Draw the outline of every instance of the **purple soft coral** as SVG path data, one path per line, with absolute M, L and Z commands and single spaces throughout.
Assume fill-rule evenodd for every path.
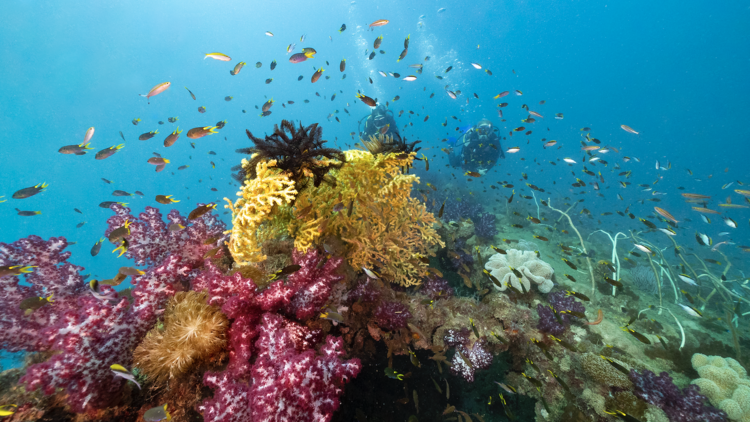
M 481 238 L 488 239 L 492 239 L 498 232 L 498 231 L 495 225 L 496 219 L 495 215 L 490 213 L 480 213 L 477 217 L 472 219 L 475 227 L 475 235 Z
M 385 301 L 380 303 L 376 309 L 375 309 L 373 317 L 380 327 L 387 330 L 393 330 L 404 327 L 406 326 L 407 322 L 412 316 L 407 307 L 399 302 L 387 302 Z
M 448 281 L 433 274 L 428 280 L 424 282 L 419 292 L 431 298 L 432 300 L 445 299 L 452 297 L 455 293 L 454 289 L 450 285 Z
M 629 376 L 635 387 L 635 395 L 647 402 L 664 410 L 671 422 L 717 422 L 726 421 L 727 416 L 725 412 L 704 404 L 708 399 L 699 393 L 699 388 L 695 385 L 690 385 L 681 391 L 673 382 L 667 372 L 663 372 L 658 376 L 653 372 L 645 370 L 641 373 L 631 369 Z
M 557 318 L 550 307 L 542 304 L 537 304 L 537 309 L 540 319 L 537 327 L 540 331 L 548 333 L 553 335 L 558 336 L 564 332 L 570 323 L 570 316 L 564 311 L 572 311 L 584 313 L 585 309 L 581 303 L 577 301 L 571 296 L 566 296 L 566 292 L 556 291 L 546 296 L 549 302 L 557 312 Z M 558 321 L 558 317 L 563 321 L 562 326 Z

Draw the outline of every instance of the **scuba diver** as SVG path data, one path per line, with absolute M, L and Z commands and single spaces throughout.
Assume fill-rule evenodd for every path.
M 396 140 L 401 141 L 401 137 L 399 133 L 397 125 L 393 116 L 393 112 L 389 110 L 383 105 L 378 105 L 373 108 L 370 114 L 364 117 L 365 121 L 365 125 L 364 130 L 360 130 L 359 134 L 361 138 L 367 140 L 371 136 L 375 136 L 381 133 L 384 135 L 389 135 Z M 361 125 L 362 120 L 358 123 Z
M 488 120 L 483 118 L 473 127 L 468 130 L 460 137 L 455 142 L 449 153 L 449 162 L 452 167 L 460 167 L 464 170 L 484 174 L 496 164 L 498 158 L 505 158 L 498 134 L 498 129 L 493 127 L 492 123 Z

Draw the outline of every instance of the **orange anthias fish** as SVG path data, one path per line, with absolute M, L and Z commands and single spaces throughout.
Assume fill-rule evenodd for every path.
M 168 89 L 171 85 L 171 82 L 165 82 L 155 86 L 146 94 L 138 94 L 141 96 L 145 97 L 149 99 L 149 103 L 150 105 L 150 97 L 157 95 L 163 92 Z
M 369 28 L 380 27 L 378 26 L 383 26 L 389 23 L 389 20 L 381 19 L 375 21 L 369 25 Z
M 658 207 L 654 207 L 654 210 L 660 215 L 668 219 L 674 221 L 672 222 L 678 223 L 678 222 L 670 213 L 663 209 Z

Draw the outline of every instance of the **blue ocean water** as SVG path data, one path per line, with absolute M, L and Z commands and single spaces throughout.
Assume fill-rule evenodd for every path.
M 122 265 L 106 242 L 99 257 L 91 258 L 89 248 L 102 237 L 110 211 L 97 206 L 102 201 L 124 201 L 137 213 L 146 206 L 190 212 L 199 203 L 216 202 L 223 213 L 223 197 L 234 198 L 237 186 L 229 171 L 242 157 L 233 150 L 251 145 L 244 132 L 269 133 L 282 119 L 321 124 L 328 143 L 346 150 L 354 146 L 358 121 L 371 110 L 354 96 L 359 91 L 406 113 L 396 119 L 406 138 L 419 141 L 431 163 L 430 181 L 449 184 L 453 172 L 464 192 L 502 203 L 510 192 L 478 188 L 478 181 L 466 182 L 461 170 L 449 169 L 441 140 L 459 134 L 455 129 L 488 117 L 506 134 L 528 116 L 523 104 L 545 117 L 528 126 L 529 137 L 517 133 L 502 141 L 503 147 L 520 146 L 520 152 L 507 156 L 482 182 L 514 182 L 518 193 L 529 194 L 520 173 L 528 173 L 528 182 L 544 188 L 555 205 L 579 191 L 569 186 L 581 175 L 580 128 L 589 127 L 592 135 L 620 152 L 605 155 L 609 166 L 587 164 L 589 169 L 603 174 L 602 198 L 592 192 L 580 198 L 595 217 L 586 230 L 642 228 L 637 221 L 599 214 L 627 208 L 640 217 L 653 213 L 654 204 L 670 211 L 681 223 L 679 242 L 695 246 L 694 231 L 736 243 L 727 247 L 738 271 L 749 271 L 738 245 L 749 245 L 748 209 L 721 210 L 740 226 L 733 230 L 716 218 L 706 226 L 681 198 L 681 191 L 712 195 L 714 207 L 729 195 L 736 204 L 747 204 L 733 189 L 746 189 L 748 145 L 750 31 L 748 4 L 733 0 L 721 4 L 670 2 L 410 2 L 354 1 L 194 2 L 6 2 L 0 36 L 3 61 L 0 71 L 0 146 L 4 158 L 0 180 L 0 243 L 31 235 L 64 237 L 74 242 L 72 262 L 87 268 L 94 278 L 109 278 Z M 84 156 L 58 154 L 60 146 L 80 143 L 88 127 L 96 127 L 91 151 Z M 218 134 L 196 140 L 194 149 L 184 134 L 192 127 L 211 126 L 224 119 L 228 123 Z M 317 49 L 315 58 L 299 64 L 288 63 L 288 44 Z M 408 65 L 422 63 L 423 71 L 413 83 L 379 75 L 378 71 L 416 74 Z M 45 192 L 26 199 L 11 199 L 14 191 L 43 182 L 50 183 Z M 124 142 L 125 148 L 106 160 L 94 160 L 95 151 Z M 160 174 L 146 161 L 156 151 L 171 162 Z M 148 101 L 138 95 L 167 80 L 172 87 Z M 637 188 L 639 182 L 665 194 L 660 203 L 638 202 L 654 196 Z M 164 148 L 163 139 L 178 126 L 185 131 L 175 146 Z M 145 197 L 113 198 L 113 190 L 142 191 Z M 383 35 L 382 53 L 368 60 L 374 38 Z M 178 204 L 160 206 L 153 197 L 173 194 Z M 260 118 L 258 108 L 273 97 L 272 115 Z M 203 58 L 213 51 L 231 56 L 230 63 Z M 412 41 L 406 59 L 396 62 L 406 36 Z M 632 171 L 631 186 L 620 188 L 621 171 Z M 14 208 L 43 212 L 34 217 L 18 217 Z M 543 149 L 541 138 L 557 140 L 562 147 Z M 239 60 L 248 63 L 238 76 L 228 74 Z M 380 18 L 391 22 L 370 32 L 367 25 Z M 139 134 L 155 130 L 160 134 L 147 141 L 138 141 Z M 317 67 L 326 69 L 315 85 L 309 79 Z M 508 102 L 502 122 L 497 115 L 497 103 Z M 507 90 L 524 92 L 495 100 L 493 96 Z M 556 161 L 566 156 L 579 162 L 572 167 Z M 620 125 L 632 126 L 640 135 L 624 132 Z M 346 58 L 346 80 L 337 67 Z M 445 90 L 462 92 L 452 100 Z M 553 120 L 554 113 L 564 113 L 564 120 Z M 492 77 L 471 63 L 492 71 Z M 623 155 L 641 159 L 623 162 Z M 185 87 L 197 95 L 193 101 Z M 4 368 L 15 364 L 6 358 Z

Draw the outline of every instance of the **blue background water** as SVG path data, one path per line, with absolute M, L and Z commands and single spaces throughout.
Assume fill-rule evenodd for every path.
M 679 219 L 692 218 L 679 239 L 690 243 L 696 229 L 714 236 L 730 229 L 717 221 L 706 227 L 681 199 L 677 187 L 714 196 L 713 208 L 729 194 L 737 204 L 742 198 L 721 186 L 737 179 L 750 183 L 747 171 L 748 148 L 750 12 L 745 2 L 727 1 L 719 7 L 702 2 L 489 2 L 356 1 L 313 2 L 179 1 L 77 2 L 5 2 L 0 37 L 3 62 L 0 68 L 0 142 L 3 159 L 0 186 L 0 241 L 9 242 L 28 235 L 63 236 L 74 242 L 72 262 L 86 267 L 95 277 L 110 278 L 124 261 L 115 258 L 108 243 L 94 259 L 88 250 L 103 234 L 110 211 L 97 207 L 100 201 L 122 200 L 139 213 L 146 205 L 188 213 L 198 203 L 233 198 L 237 189 L 228 171 L 241 158 L 233 150 L 250 145 L 243 130 L 269 134 L 281 118 L 323 123 L 324 137 L 344 149 L 354 144 L 350 135 L 369 108 L 354 98 L 357 90 L 382 101 L 401 96 L 390 108 L 407 111 L 398 123 L 414 122 L 404 133 L 410 140 L 421 139 L 434 169 L 446 174 L 442 139 L 455 134 L 455 128 L 487 116 L 506 131 L 522 124 L 522 103 L 546 116 L 530 126 L 535 133 L 503 141 L 503 147 L 521 146 L 521 153 L 509 154 L 499 171 L 482 180 L 518 181 L 522 171 L 530 174 L 529 182 L 568 196 L 581 166 L 550 165 L 546 162 L 570 156 L 580 163 L 580 127 L 588 126 L 604 144 L 620 148 L 620 154 L 607 154 L 610 167 L 588 166 L 606 177 L 605 200 L 588 193 L 586 205 L 595 215 L 628 206 L 641 217 L 651 213 L 653 204 L 635 202 L 649 196 L 634 185 L 664 178 L 654 189 L 668 193 L 660 204 Z M 97 128 L 89 155 L 59 155 L 60 146 L 80 143 L 88 126 Z M 185 134 L 192 127 L 213 125 L 222 119 L 228 122 L 219 134 L 196 140 L 194 150 Z M 748 210 L 729 211 L 740 227 L 731 234 L 737 244 L 749 244 Z M 301 64 L 289 64 L 286 46 L 315 47 L 318 56 Z M 51 185 L 46 191 L 29 199 L 11 200 L 14 191 L 45 181 Z M 414 75 L 413 63 L 424 63 L 424 71 L 415 83 L 377 75 L 378 70 Z M 119 130 L 126 136 L 125 149 L 104 161 L 93 160 L 97 150 L 122 143 Z M 621 190 L 611 169 L 615 162 L 633 173 L 630 187 Z M 148 101 L 138 96 L 164 80 L 173 82 L 170 89 Z M 156 151 L 172 161 L 160 174 L 146 161 Z M 163 139 L 177 126 L 186 131 L 172 148 L 163 148 Z M 260 118 L 257 108 L 270 97 L 276 100 L 270 117 Z M 182 202 L 169 206 L 154 203 L 155 194 L 171 194 Z M 110 195 L 113 190 L 142 191 L 146 196 L 120 199 Z M 377 35 L 383 35 L 382 51 L 372 60 L 366 59 Z M 230 55 L 229 63 L 202 58 L 214 50 Z M 564 148 L 542 150 L 540 138 L 556 139 Z M 404 37 L 412 35 L 408 56 L 397 64 Z M 329 78 L 310 84 L 314 68 L 322 66 Z M 500 91 L 520 89 L 525 95 L 492 100 Z M 377 19 L 390 19 L 390 23 L 369 33 L 366 25 Z M 497 118 L 496 103 L 507 101 L 504 124 Z M 17 217 L 15 209 L 43 211 L 38 217 Z M 139 134 L 158 129 L 160 134 L 148 141 L 137 141 Z M 248 63 L 238 76 L 228 75 L 238 60 Z M 656 171 L 654 160 L 673 163 L 670 171 Z M 444 93 L 444 85 L 463 93 L 454 101 Z M 616 215 L 602 221 L 604 230 L 623 219 Z M 347 58 L 346 80 L 342 80 L 337 64 Z M 470 66 L 472 61 L 492 70 L 493 77 Z M 620 129 L 626 123 L 642 133 L 637 137 Z M 641 158 L 641 162 L 622 163 L 622 155 Z M 337 110 L 340 123 L 326 117 Z M 176 125 L 166 122 L 172 115 L 180 117 Z M 564 113 L 565 120 L 553 120 L 554 113 Z M 489 191 L 501 200 L 507 192 Z M 279 66 L 271 72 L 268 65 L 275 59 Z M 129 123 L 135 117 L 143 120 L 137 127 Z M 198 96 L 193 102 L 184 86 Z M 282 109 L 282 100 L 296 102 Z

